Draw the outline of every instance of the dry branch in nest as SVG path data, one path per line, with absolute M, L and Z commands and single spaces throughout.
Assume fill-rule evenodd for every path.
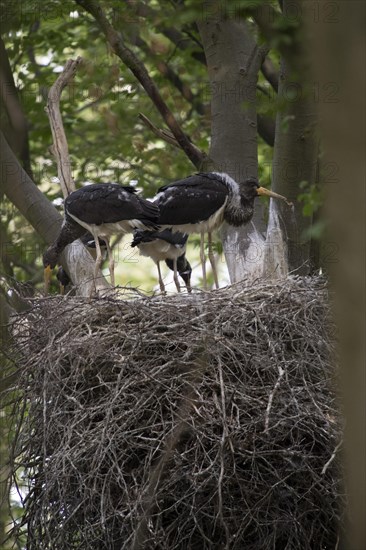
M 27 527 L 29 550 L 62 549 L 225 549 L 334 549 L 338 544 L 343 502 L 338 452 L 341 435 L 340 416 L 335 402 L 332 331 L 325 281 L 321 279 L 291 278 L 277 284 L 257 283 L 247 287 L 240 284 L 212 293 L 128 300 L 100 299 L 89 303 L 81 299 L 56 297 L 35 301 L 32 310 L 14 320 L 13 331 L 22 374 L 16 411 L 19 434 L 14 449 L 15 468 L 25 468 L 29 481 L 29 492 L 24 504 L 24 523 Z

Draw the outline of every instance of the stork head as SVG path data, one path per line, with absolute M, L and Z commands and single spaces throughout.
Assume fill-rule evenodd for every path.
M 187 288 L 187 292 L 191 292 L 191 283 L 190 285 L 192 269 L 191 266 L 186 257 L 184 253 L 177 261 L 177 266 L 179 274 L 185 283 Z
M 293 204 L 287 200 L 287 198 L 279 194 L 260 186 L 256 178 L 250 177 L 244 181 L 246 182 L 241 183 L 240 186 L 241 196 L 249 201 L 253 200 L 256 196 L 268 196 L 274 198 L 280 199 L 286 202 L 289 206 L 293 207 Z
M 245 181 L 240 183 L 240 194 L 245 200 L 249 201 L 253 201 L 256 196 L 258 196 L 258 189 L 261 189 L 258 182 L 256 178 L 252 177 L 248 177 Z
M 180 276 L 186 284 L 187 290 L 189 292 L 191 292 L 191 283 L 190 285 L 191 278 L 192 268 L 185 255 L 184 254 L 177 259 L 177 269 Z M 173 260 L 165 259 L 166 263 L 168 267 L 172 270 L 174 270 Z

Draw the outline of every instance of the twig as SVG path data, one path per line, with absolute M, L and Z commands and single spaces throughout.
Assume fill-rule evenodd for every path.
M 155 126 L 144 114 L 140 113 L 139 112 L 138 118 L 142 121 L 144 125 L 148 127 L 156 136 L 170 144 L 178 148 L 180 148 L 179 144 L 171 133 L 163 129 L 163 130 L 160 129 Z
M 269 57 L 265 57 L 265 58 L 261 66 L 261 71 L 264 76 L 270 84 L 275 91 L 278 92 L 279 73 L 278 71 Z
M 333 326 L 324 278 L 291 277 L 273 284 L 260 280 L 250 285 L 241 283 L 216 292 L 146 298 L 130 290 L 131 295 L 88 302 L 79 297 L 31 299 L 32 309 L 12 318 L 11 332 L 15 348 L 10 351 L 19 368 L 18 392 L 8 395 L 14 410 L 13 475 L 20 480 L 27 471 L 29 489 L 22 522 L 14 522 L 17 538 L 27 529 L 27 550 L 86 548 L 185 550 L 189 548 L 220 548 L 271 549 L 283 546 L 305 550 L 336 547 L 344 515 L 344 495 L 340 456 L 334 448 L 342 436 L 342 420 L 335 395 Z M 268 432 L 263 434 L 265 414 Z
M 136 530 L 131 550 L 138 550 L 144 547 L 148 524 L 150 520 L 158 488 L 164 469 L 171 458 L 173 451 L 177 446 L 184 430 L 194 404 L 194 395 L 195 387 L 204 369 L 207 364 L 204 357 L 205 353 L 204 350 L 198 357 L 194 368 L 192 380 L 188 390 L 184 396 L 176 416 L 177 422 L 167 439 L 163 453 L 156 466 L 152 469 L 143 504 L 143 515 Z
M 343 440 L 338 443 L 338 444 L 335 448 L 330 458 L 326 463 L 322 469 L 321 474 L 324 475 L 327 470 L 329 466 L 333 461 L 334 460 L 339 449 L 342 445 L 343 444 Z
M 175 87 L 185 100 L 191 104 L 198 114 L 203 115 L 205 112 L 205 107 L 193 93 L 188 84 L 181 80 L 180 76 L 175 72 L 168 62 L 165 61 L 156 57 L 153 51 L 144 39 L 142 39 L 140 35 L 136 33 L 133 39 L 134 44 L 138 47 L 154 62 L 156 67 L 162 75 L 168 79 L 171 84 Z
M 279 376 L 269 397 L 267 406 L 266 410 L 265 421 L 265 428 L 264 432 L 267 432 L 269 428 L 269 417 L 275 392 L 279 386 L 282 378 L 285 372 L 285 370 L 280 366 L 278 366 Z

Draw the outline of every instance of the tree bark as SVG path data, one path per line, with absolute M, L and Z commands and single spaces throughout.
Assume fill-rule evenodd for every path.
M 20 158 L 24 168 L 30 177 L 32 177 L 28 135 L 28 123 L 23 111 L 14 80 L 6 49 L 3 41 L 0 36 L 0 92 L 1 102 L 6 111 L 10 126 L 7 133 L 9 137 L 9 142 L 16 155 Z
M 296 206 L 293 215 L 289 215 L 288 208 L 285 204 L 278 204 L 276 209 L 271 210 L 279 216 L 287 241 L 289 270 L 301 274 L 307 274 L 310 270 L 310 239 L 303 234 L 312 226 L 312 218 L 302 216 L 302 205 L 296 201 L 300 192 L 299 183 L 305 181 L 310 185 L 315 184 L 319 142 L 317 134 L 317 112 L 314 92 L 311 88 L 309 78 L 308 53 L 304 45 L 305 40 L 303 24 L 306 12 L 314 9 L 314 5 L 297 0 L 283 0 L 281 4 L 282 14 L 277 11 L 268 3 L 243 7 L 243 12 L 252 16 L 269 44 L 273 43 L 282 55 L 278 88 L 278 108 L 276 122 L 272 179 L 272 187 L 274 191 L 286 196 Z M 271 235 L 267 235 L 267 239 L 271 239 Z
M 274 149 L 272 176 L 272 190 L 285 196 L 294 204 L 294 215 L 289 215 L 288 206 L 284 203 L 278 204 L 279 214 L 287 240 L 289 270 L 303 275 L 310 272 L 310 238 L 305 236 L 306 231 L 310 229 L 312 222 L 312 216 L 305 217 L 302 213 L 303 205 L 296 199 L 301 192 L 300 183 L 305 181 L 309 186 L 314 184 L 316 180 L 319 143 L 317 127 L 317 110 L 315 101 L 306 79 L 294 78 L 286 61 L 282 59 L 281 66 L 278 97 L 280 106 L 277 116 Z
M 341 391 L 346 419 L 345 442 L 346 489 L 349 497 L 350 509 L 347 538 L 341 547 L 350 550 L 359 550 L 366 547 L 366 474 L 365 469 L 366 459 L 365 338 L 366 273 L 365 212 L 366 197 L 365 192 L 366 171 L 365 162 L 365 107 L 366 87 L 365 72 L 360 68 L 365 66 L 365 2 L 353 1 L 332 3 L 332 17 L 325 11 L 317 12 L 308 22 L 312 35 L 308 44 L 313 56 L 314 77 L 322 94 L 320 98 L 321 125 L 325 144 L 325 154 L 323 162 L 334 168 L 332 184 L 328 186 L 325 208 L 330 222 L 327 237 L 333 259 L 330 271 L 339 336 L 339 351 L 341 370 Z
M 242 181 L 250 176 L 257 176 L 258 171 L 257 148 L 257 119 L 255 100 L 258 74 L 266 52 L 257 46 L 244 22 L 228 20 L 214 20 L 210 18 L 198 23 L 199 30 L 205 51 L 208 69 L 209 82 L 211 90 L 212 136 L 209 157 L 213 159 L 217 170 L 227 173 L 237 181 Z M 253 241 L 253 226 L 251 224 L 238 229 L 224 224 L 222 231 L 223 246 L 231 282 L 237 282 L 258 268 L 252 257 L 248 262 L 247 253 L 250 245 Z M 263 209 L 262 204 L 257 200 L 253 222 L 258 229 L 264 230 Z
M 62 218 L 57 211 L 37 187 L 22 168 L 1 132 L 0 133 L 0 149 L 1 153 L 0 172 L 0 195 L 2 191 L 43 239 L 50 245 L 56 238 L 62 222 Z M 72 282 L 77 286 L 79 295 L 88 297 L 93 283 L 94 261 L 79 239 L 67 247 L 61 257 L 60 262 L 70 275 Z M 110 288 L 101 272 L 98 277 L 97 290 L 105 291 Z

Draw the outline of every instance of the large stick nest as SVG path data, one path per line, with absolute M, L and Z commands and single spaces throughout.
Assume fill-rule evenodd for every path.
M 21 371 L 17 421 L 19 435 L 16 442 L 14 467 L 24 467 L 29 480 L 29 493 L 24 504 L 24 524 L 27 528 L 27 550 L 60 549 L 225 549 L 331 549 L 337 546 L 343 506 L 338 450 L 342 431 L 334 388 L 333 330 L 324 279 L 292 278 L 276 284 L 257 283 L 247 287 L 240 285 L 211 293 L 126 300 L 101 299 L 90 302 L 80 299 L 55 297 L 35 301 L 32 310 L 17 318 L 13 327 Z

